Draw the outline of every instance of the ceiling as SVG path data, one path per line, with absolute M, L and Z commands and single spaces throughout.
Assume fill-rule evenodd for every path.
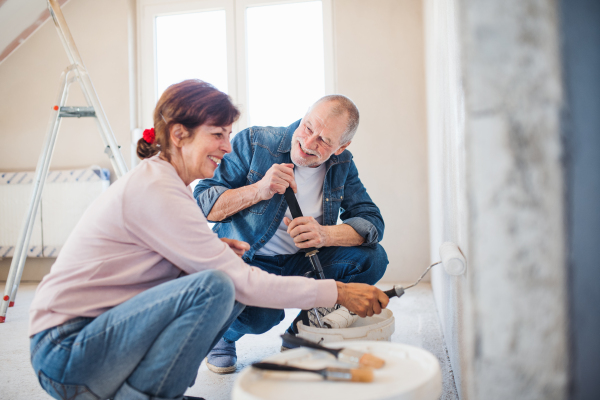
M 47 7 L 47 0 L 0 0 L 0 63 L 5 59 L 41 26 L 50 16 Z M 59 4 L 62 5 L 68 0 L 58 0 Z

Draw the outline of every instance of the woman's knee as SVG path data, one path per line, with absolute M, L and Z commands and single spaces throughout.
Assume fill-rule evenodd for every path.
M 224 272 L 217 270 L 209 270 L 198 273 L 199 277 L 199 286 L 202 290 L 206 290 L 214 297 L 219 297 L 218 301 L 228 308 L 229 312 L 231 311 L 235 302 L 235 287 L 230 277 Z

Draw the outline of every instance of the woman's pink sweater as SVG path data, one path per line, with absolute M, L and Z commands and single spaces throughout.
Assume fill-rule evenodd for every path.
M 235 286 L 237 300 L 246 305 L 270 308 L 296 308 L 309 309 L 317 306 L 332 307 L 337 299 L 337 289 L 334 280 L 317 280 L 300 277 L 283 277 L 270 274 L 246 264 L 209 229 L 206 219 L 190 192 L 171 164 L 155 156 L 142 162 L 132 171 L 117 181 L 88 208 L 66 242 L 50 272 L 38 286 L 30 311 L 30 336 L 79 316 L 95 317 L 145 290 L 183 275 L 210 269 L 222 270 L 231 278 Z

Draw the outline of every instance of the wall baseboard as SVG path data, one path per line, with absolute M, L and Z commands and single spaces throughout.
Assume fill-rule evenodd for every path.
M 31 281 L 38 282 L 42 280 L 45 275 L 49 273 L 51 267 L 56 259 L 54 258 L 28 258 L 26 262 L 21 280 L 22 282 L 27 281 Z M 0 260 L 0 282 L 6 282 L 12 260 L 12 258 L 4 258 Z

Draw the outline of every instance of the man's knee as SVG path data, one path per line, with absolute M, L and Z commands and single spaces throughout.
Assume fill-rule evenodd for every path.
M 389 263 L 386 251 L 378 244 L 374 247 L 368 247 L 364 246 L 356 247 L 351 250 L 354 254 L 355 260 L 359 265 L 359 269 L 360 273 L 354 277 L 351 281 L 369 284 L 373 285 L 379 281 L 383 276 Z
M 389 262 L 388 258 L 387 253 L 383 247 L 379 244 L 378 243 L 374 249 L 373 248 L 374 252 L 373 259 L 374 260 L 374 264 L 380 265 L 386 268 Z
M 253 317 L 249 323 L 250 333 L 255 334 L 261 334 L 268 331 L 273 327 L 277 325 L 284 319 L 285 315 L 284 310 L 272 309 L 265 309 L 258 309 L 261 311 L 253 313 Z
M 378 243 L 375 248 L 372 248 L 368 258 L 368 268 L 372 273 L 373 279 L 374 281 L 370 284 L 374 284 L 382 278 L 387 268 L 389 261 L 385 249 Z

